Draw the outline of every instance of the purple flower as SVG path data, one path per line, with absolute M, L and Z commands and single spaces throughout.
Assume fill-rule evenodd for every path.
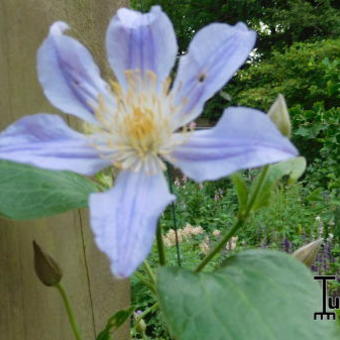
M 89 176 L 108 166 L 114 165 L 122 169 L 113 188 L 105 192 L 91 194 L 89 201 L 91 225 L 98 246 L 110 259 L 115 276 L 128 277 L 145 258 L 151 249 L 158 218 L 167 205 L 176 198 L 169 191 L 163 173 L 166 160 L 181 169 L 189 177 L 197 181 L 214 180 L 242 169 L 254 167 L 287 159 L 296 155 L 297 151 L 287 138 L 283 137 L 268 117 L 260 111 L 241 107 L 234 107 L 226 110 L 214 128 L 197 132 L 189 129 L 178 129 L 193 121 L 202 111 L 205 102 L 223 86 L 243 63 L 254 46 L 255 33 L 241 23 L 232 26 L 220 23 L 211 24 L 197 32 L 186 55 L 181 56 L 176 78 L 171 86 L 169 74 L 174 65 L 177 52 L 177 44 L 173 28 L 168 18 L 159 7 L 155 5 L 147 15 L 124 8 L 119 10 L 110 23 L 106 35 L 106 44 L 108 59 L 118 82 L 105 82 L 87 49 L 76 40 L 63 33 L 68 27 L 64 22 L 57 22 L 52 25 L 48 36 L 38 51 L 37 67 L 39 79 L 45 94 L 52 104 L 64 112 L 78 117 L 93 125 L 93 134 L 85 135 L 73 130 L 57 115 L 40 114 L 24 117 L 13 124 L 0 134 L 0 158 L 56 170 L 68 170 Z

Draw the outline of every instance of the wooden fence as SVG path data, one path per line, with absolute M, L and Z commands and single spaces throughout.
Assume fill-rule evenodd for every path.
M 129 304 L 129 282 L 116 280 L 111 276 L 107 259 L 96 249 L 88 223 L 87 210 L 70 212 L 50 218 L 31 221 L 17 222 L 0 219 L 0 340 L 68 340 L 73 338 L 60 297 L 55 289 L 43 286 L 34 275 L 33 266 L 32 239 L 36 240 L 61 264 L 64 274 L 63 283 L 70 295 L 78 321 L 83 331 L 84 340 L 93 339 L 104 324 L 108 316 Z M 72 27 L 71 33 L 79 38 L 90 47 L 95 57 L 106 70 L 104 63 L 104 33 L 109 20 L 118 7 L 127 6 L 127 1 L 117 0 L 0 0 L 0 131 L 21 116 L 42 112 L 56 113 L 56 109 L 51 107 L 44 97 L 36 76 L 36 50 L 47 35 L 50 24 L 57 20 L 67 21 Z M 128 339 L 128 328 L 124 327 L 115 339 Z

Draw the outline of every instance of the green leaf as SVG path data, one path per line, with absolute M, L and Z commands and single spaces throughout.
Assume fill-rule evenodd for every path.
M 278 163 L 271 166 L 270 167 L 269 179 L 273 182 L 275 182 L 282 178 L 284 176 L 289 176 L 288 184 L 289 183 L 295 183 L 298 179 L 304 172 L 306 168 L 306 161 L 304 157 L 296 157 L 283 162 Z
M 272 191 L 274 187 L 284 176 L 288 176 L 288 183 L 291 184 L 297 181 L 298 178 L 304 173 L 306 166 L 306 161 L 304 157 L 296 157 L 283 162 L 282 162 L 269 166 L 268 172 L 265 178 L 260 190 L 252 207 L 252 211 L 255 211 L 270 204 L 270 200 Z M 260 173 L 253 183 L 250 190 L 253 193 L 255 188 L 260 177 Z
M 132 306 L 127 309 L 121 310 L 117 312 L 111 317 L 108 320 L 107 324 L 110 325 L 111 328 L 115 328 L 116 329 L 123 325 L 123 324 L 132 314 L 134 310 L 134 307 Z
M 248 199 L 248 188 L 246 183 L 244 179 L 240 173 L 234 173 L 231 177 L 232 182 L 236 190 L 239 206 L 239 211 L 241 212 L 246 208 Z
M 96 340 L 111 340 L 111 334 L 110 330 L 104 329 L 104 330 L 100 332 L 98 336 L 97 335 Z
M 38 168 L 27 165 L 6 161 L 0 161 L 0 214 L 8 218 L 20 220 L 25 219 L 33 219 L 52 215 L 64 212 L 68 210 L 87 206 L 88 197 L 89 193 L 98 191 L 96 184 L 82 176 L 70 172 L 62 171 L 51 171 Z
M 192 340 L 203 339 L 226 340 L 230 339 L 245 340 L 253 339 L 270 340 L 305 339 L 312 340 L 325 339 L 329 340 L 336 339 L 334 322 L 326 321 L 314 321 L 312 313 L 322 311 L 322 299 L 320 286 L 312 277 L 311 272 L 302 264 L 288 254 L 267 250 L 250 250 L 231 257 L 225 262 L 222 268 L 210 273 L 195 273 L 179 268 L 161 268 L 158 277 L 158 288 L 161 310 L 172 334 L 177 340 Z
M 100 332 L 96 339 L 97 340 L 109 340 L 111 339 L 112 331 L 118 328 L 124 324 L 127 319 L 131 316 L 134 310 L 134 308 L 132 305 L 130 308 L 118 311 L 112 316 L 108 319 L 105 329 Z

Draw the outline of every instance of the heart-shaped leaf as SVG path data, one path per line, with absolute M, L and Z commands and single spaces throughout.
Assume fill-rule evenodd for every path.
M 195 273 L 179 268 L 161 268 L 158 277 L 158 288 L 161 309 L 172 333 L 175 338 L 181 340 L 202 340 L 206 339 L 221 340 L 233 339 L 238 340 L 270 340 L 303 339 L 307 340 L 336 339 L 335 321 L 314 321 L 313 313 L 322 311 L 322 300 L 320 287 L 306 267 L 287 254 L 266 250 L 250 250 L 231 257 L 224 263 L 223 267 L 211 273 Z
M 51 171 L 37 168 L 32 166 L 6 161 L 0 161 L 0 214 L 11 219 L 30 219 L 48 216 L 64 212 L 74 208 L 86 207 L 89 194 L 98 190 L 96 184 L 79 175 L 70 172 L 62 171 Z

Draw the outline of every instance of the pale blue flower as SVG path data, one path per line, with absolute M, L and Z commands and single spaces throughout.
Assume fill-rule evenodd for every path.
M 104 168 L 113 164 L 121 169 L 113 188 L 105 192 L 91 194 L 89 201 L 91 225 L 98 246 L 110 259 L 115 276 L 128 277 L 145 258 L 151 249 L 158 218 L 167 205 L 176 198 L 169 192 L 163 172 L 166 160 L 179 168 L 189 177 L 197 181 L 214 180 L 242 169 L 256 167 L 290 158 L 297 154 L 295 147 L 283 136 L 264 113 L 249 108 L 235 107 L 226 110 L 215 127 L 204 131 L 193 131 L 189 129 L 179 129 L 194 120 L 202 111 L 205 102 L 211 97 L 227 82 L 246 59 L 255 42 L 255 33 L 241 23 L 232 26 L 220 23 L 211 24 L 197 32 L 186 55 L 181 56 L 176 77 L 172 85 L 169 76 L 177 54 L 177 44 L 173 28 L 167 16 L 156 5 L 147 15 L 128 9 L 120 9 L 109 25 L 106 36 L 106 45 L 109 62 L 118 81 L 108 83 L 103 80 L 88 50 L 76 40 L 63 33 L 68 27 L 64 22 L 57 22 L 52 25 L 48 36 L 38 51 L 38 75 L 46 96 L 54 106 L 67 113 L 78 117 L 93 125 L 93 134 L 85 135 L 73 130 L 57 115 L 41 114 L 24 117 L 13 124 L 0 134 L 0 158 L 56 170 L 68 170 L 89 176 Z

